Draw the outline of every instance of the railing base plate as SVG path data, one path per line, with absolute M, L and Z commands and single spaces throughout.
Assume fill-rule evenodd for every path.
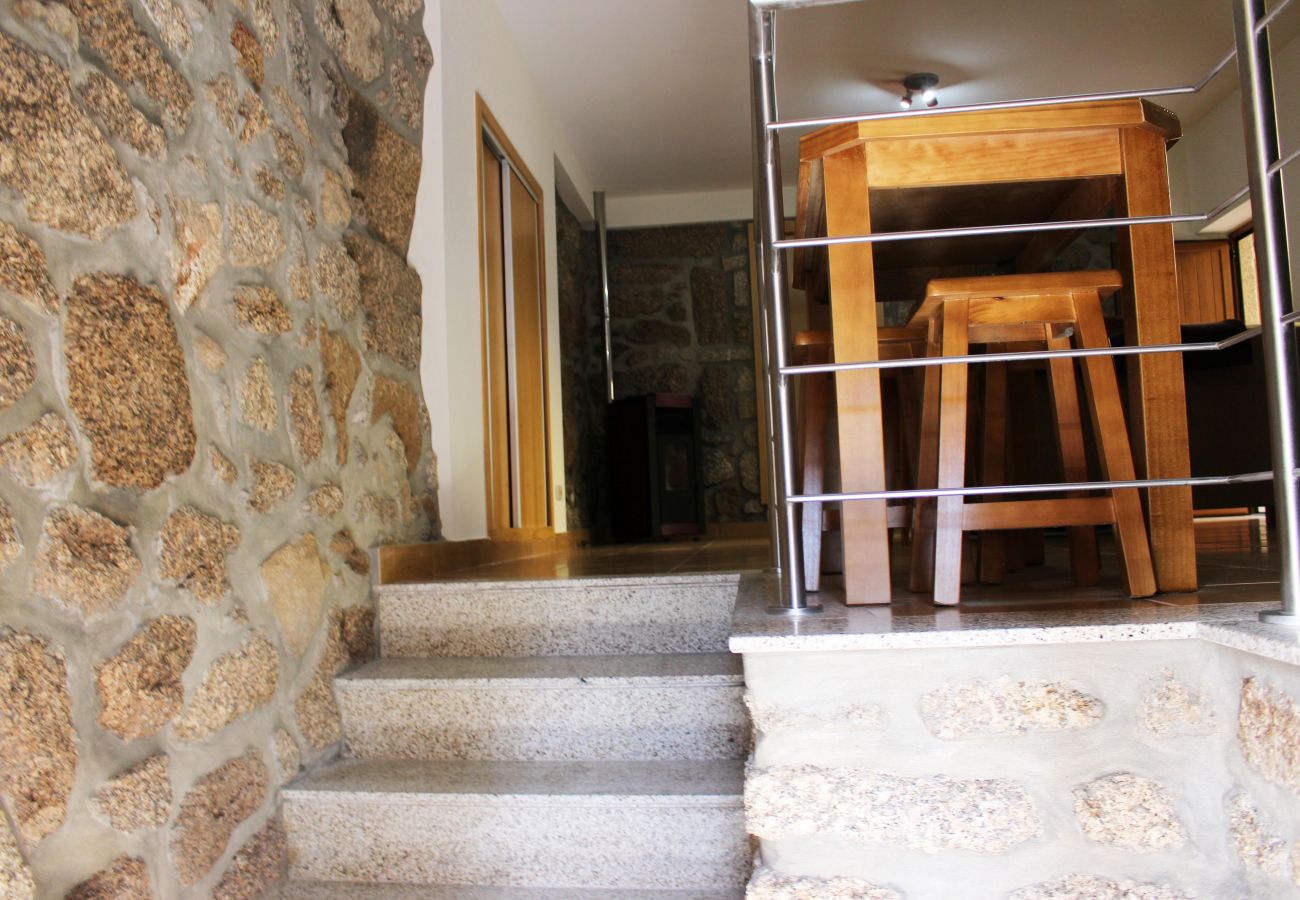
M 766 607 L 765 612 L 769 615 L 795 617 L 823 612 L 823 606 L 820 604 L 813 604 L 798 608 L 790 608 L 778 606 L 770 606 Z
M 1284 609 L 1262 611 L 1258 614 L 1260 621 L 1264 623 L 1288 628 L 1300 631 L 1300 614 L 1290 613 Z

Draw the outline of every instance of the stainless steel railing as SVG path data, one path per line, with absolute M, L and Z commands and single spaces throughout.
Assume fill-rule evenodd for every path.
M 1281 609 L 1260 614 L 1263 621 L 1300 628 L 1300 486 L 1293 402 L 1296 394 L 1295 329 L 1300 313 L 1291 312 L 1290 272 L 1281 176 L 1285 167 L 1300 156 L 1300 150 L 1282 158 L 1279 148 L 1268 28 L 1294 0 L 1282 0 L 1266 10 L 1264 0 L 1233 0 L 1237 46 L 1196 83 L 1136 91 L 1108 92 L 857 115 L 779 120 L 775 91 L 775 13 L 779 11 L 841 4 L 857 0 L 748 0 L 754 137 L 754 191 L 758 276 L 771 465 L 772 520 L 782 613 L 797 614 L 820 610 L 805 597 L 798 508 L 802 503 L 1076 491 L 1084 490 L 1232 484 L 1268 480 L 1274 481 L 1278 538 L 1282 548 Z M 1063 357 L 1110 356 L 1217 350 L 1259 336 L 1264 346 L 1273 471 L 1238 475 L 982 487 L 801 494 L 796 491 L 794 440 L 795 422 L 790 377 L 813 373 Z M 1209 221 L 1250 195 L 1254 222 L 1262 326 L 1219 342 L 981 354 L 966 356 L 790 365 L 785 249 L 1024 232 Z M 783 131 L 868 121 L 970 111 L 1014 109 L 1068 102 L 1115 100 L 1197 93 L 1236 59 L 1239 66 L 1250 186 L 1206 213 L 907 231 L 833 237 L 785 239 L 779 138 Z

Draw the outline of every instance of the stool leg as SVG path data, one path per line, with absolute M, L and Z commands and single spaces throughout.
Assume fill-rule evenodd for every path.
M 968 391 L 968 364 L 942 365 L 940 392 L 938 487 L 963 487 L 965 480 L 965 467 Z M 960 496 L 938 497 L 936 504 L 933 601 L 937 604 L 954 605 L 959 601 L 960 593 L 964 498 Z M 963 299 L 945 300 L 943 311 L 943 356 L 965 355 L 968 351 L 969 301 Z
M 922 412 L 918 442 L 916 484 L 918 489 L 934 488 L 937 484 L 938 470 L 941 366 L 928 366 L 923 369 Z M 933 583 L 934 549 L 934 499 L 916 500 L 913 507 L 912 539 L 909 589 L 915 592 L 930 592 Z M 942 354 L 941 340 L 942 328 L 940 317 L 936 316 L 928 323 L 927 356 L 937 356 Z
M 985 364 L 983 435 L 981 477 L 985 486 L 1002 485 L 1006 480 L 1007 385 L 1007 369 L 1004 363 Z M 1000 584 L 1004 577 L 1006 544 L 1005 531 L 985 531 L 979 535 L 979 580 L 986 584 Z M 999 352 L 1004 349 L 1001 345 L 990 345 L 989 352 Z
M 898 381 L 899 412 L 902 461 L 902 487 L 914 487 L 918 481 L 917 462 L 919 450 L 920 430 L 919 417 L 921 413 L 923 386 L 923 374 L 915 370 L 900 370 Z
M 1083 368 L 1093 424 L 1099 447 L 1103 478 L 1107 480 L 1134 480 L 1134 464 L 1112 359 L 1108 357 L 1087 357 Z M 1112 491 L 1115 521 L 1114 527 L 1130 595 L 1134 597 L 1152 596 L 1156 590 L 1150 550 L 1138 490 L 1129 488 Z M 1098 294 L 1094 291 L 1072 294 L 1080 347 L 1108 347 L 1109 342 L 1101 312 Z
M 800 449 L 803 493 L 819 493 L 823 491 L 826 460 L 827 415 L 830 397 L 831 377 L 828 373 L 804 376 L 803 389 L 803 424 Z M 819 591 L 823 524 L 823 503 L 804 503 L 801 510 L 805 589 L 810 592 Z M 828 352 L 809 352 L 809 363 L 826 362 L 829 358 Z
M 1050 382 L 1057 436 L 1065 482 L 1082 482 L 1088 480 L 1088 474 L 1082 422 L 1073 359 L 1052 359 L 1049 363 Z M 1079 526 L 1068 529 L 1072 572 L 1076 584 L 1085 586 L 1098 584 L 1099 576 L 1099 553 L 1095 526 Z M 1051 337 L 1049 332 L 1047 344 L 1050 349 L 1070 349 L 1070 340 L 1066 337 Z

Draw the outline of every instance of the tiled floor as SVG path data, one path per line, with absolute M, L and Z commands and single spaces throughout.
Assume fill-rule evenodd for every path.
M 1076 587 L 1070 578 L 1064 536 L 1048 537 L 1046 563 L 1010 573 L 1000 585 L 963 585 L 962 608 L 971 613 L 1098 609 L 1139 609 L 1154 605 L 1181 606 L 1277 599 L 1278 561 L 1269 554 L 1268 535 L 1260 518 L 1200 521 L 1197 525 L 1198 568 L 1202 589 L 1190 594 L 1160 594 L 1148 600 L 1131 600 L 1123 592 L 1112 547 L 1103 536 L 1102 581 L 1097 587 Z M 767 540 L 760 538 L 725 540 L 706 538 L 671 542 L 584 547 L 518 560 L 477 566 L 446 573 L 440 580 L 510 580 L 755 571 L 771 566 Z M 935 611 L 927 595 L 909 593 L 905 588 L 906 545 L 895 544 L 895 595 L 890 610 L 896 615 L 925 615 Z M 842 581 L 835 576 L 826 576 L 820 598 L 843 600 Z

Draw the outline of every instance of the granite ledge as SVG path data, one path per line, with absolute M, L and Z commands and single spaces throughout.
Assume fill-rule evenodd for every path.
M 774 616 L 766 613 L 770 576 L 746 576 L 740 587 L 729 645 L 733 653 L 814 652 L 1123 642 L 1161 640 L 1201 640 L 1282 662 L 1300 665 L 1300 634 L 1258 622 L 1257 613 L 1278 606 L 1277 602 L 1231 602 L 1192 606 L 1153 603 L 1142 606 L 1026 612 L 964 612 L 958 607 L 941 607 L 926 615 L 894 613 L 889 606 L 847 607 L 832 599 L 823 613 L 799 617 Z

